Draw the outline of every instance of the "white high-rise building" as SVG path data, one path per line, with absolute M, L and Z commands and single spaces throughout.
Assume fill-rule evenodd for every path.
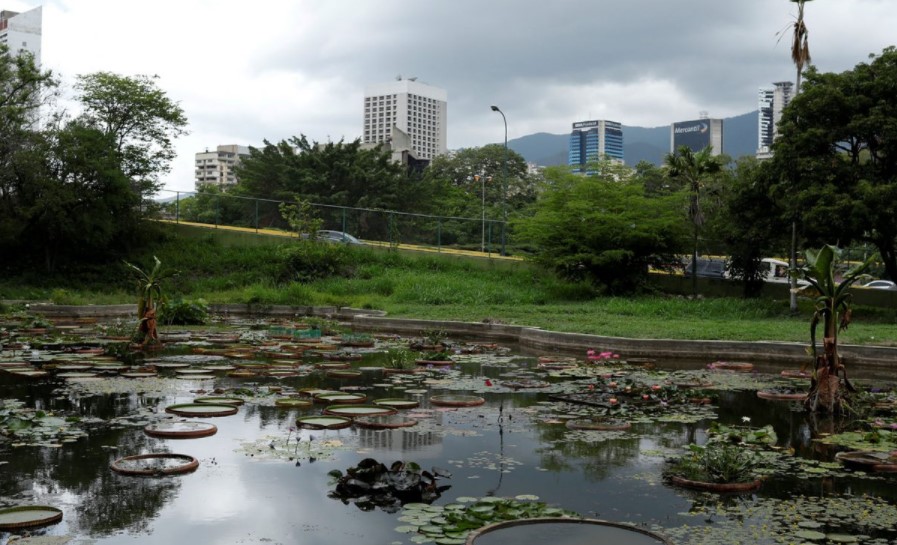
M 250 152 L 248 146 L 234 145 L 219 145 L 215 151 L 200 152 L 195 154 L 195 186 L 198 191 L 203 186 L 216 186 L 223 191 L 239 182 L 234 172 L 235 167 L 245 158 L 249 156 Z
M 369 86 L 364 89 L 364 101 L 363 144 L 378 144 L 390 141 L 393 125 L 411 138 L 411 148 L 417 159 L 430 160 L 436 156 L 447 152 L 447 94 L 445 90 L 419 82 L 414 78 L 403 79 L 400 75 L 394 82 Z
M 15 56 L 22 51 L 30 52 L 34 56 L 35 65 L 39 67 L 41 62 L 42 11 L 42 7 L 38 7 L 21 13 L 6 10 L 0 11 L 0 44 L 6 45 L 10 53 Z
M 793 83 L 789 81 L 775 82 L 773 88 L 760 88 L 759 93 L 759 112 L 758 116 L 759 128 L 757 158 L 770 158 L 772 154 L 772 144 L 778 134 L 778 126 L 784 107 L 790 103 L 793 95 Z

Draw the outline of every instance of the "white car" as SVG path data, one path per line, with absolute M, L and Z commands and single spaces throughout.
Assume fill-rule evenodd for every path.
M 888 280 L 873 280 L 861 286 L 861 287 L 866 288 L 878 289 L 893 290 L 897 290 L 897 285 L 895 282 Z

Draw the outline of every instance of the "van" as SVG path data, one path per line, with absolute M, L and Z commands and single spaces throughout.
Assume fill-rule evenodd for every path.
M 775 283 L 790 283 L 789 270 L 789 264 L 785 261 L 773 258 L 763 258 L 761 261 L 761 269 L 763 272 L 764 281 Z

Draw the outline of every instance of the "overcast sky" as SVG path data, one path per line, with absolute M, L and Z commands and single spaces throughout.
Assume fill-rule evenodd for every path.
M 193 154 L 220 144 L 261 145 L 263 139 L 275 141 L 302 134 L 317 142 L 360 137 L 364 86 L 392 81 L 399 74 L 446 89 L 448 96 L 448 145 L 450 149 L 500 142 L 504 136 L 501 117 L 489 109 L 495 103 L 507 115 L 509 139 L 537 132 L 567 133 L 573 121 L 608 118 L 632 126 L 653 127 L 696 118 L 701 110 L 715 117 L 728 117 L 757 109 L 757 89 L 774 81 L 794 79 L 789 36 L 777 37 L 796 18 L 796 4 L 786 0 L 260 0 L 252 2 L 227 0 L 44 0 L 43 5 L 43 67 L 57 73 L 70 88 L 75 75 L 104 70 L 126 75 L 159 74 L 159 85 L 184 108 L 191 133 L 177 141 L 179 155 L 165 184 L 171 190 L 193 190 Z M 805 5 L 813 63 L 822 71 L 844 71 L 897 41 L 897 2 L 893 0 L 814 0 Z M 0 8 L 23 11 L 42 4 L 34 0 L 0 0 Z

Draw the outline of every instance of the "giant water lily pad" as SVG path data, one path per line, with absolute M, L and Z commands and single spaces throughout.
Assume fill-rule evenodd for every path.
M 671 545 L 669 541 L 662 535 L 632 526 L 599 520 L 560 518 L 539 518 L 501 522 L 489 525 L 473 533 L 466 541 L 472 545 L 503 545 L 509 543 L 517 545 L 542 545 L 546 543 L 624 543 L 628 545 Z
M 381 398 L 373 400 L 374 405 L 381 405 L 391 407 L 398 409 L 408 409 L 417 408 L 420 404 L 420 402 L 416 400 L 399 398 Z
M 63 512 L 59 509 L 51 506 L 31 505 L 0 509 L 0 530 L 6 531 L 43 526 L 56 523 L 62 520 L 63 516 Z
M 186 404 L 177 404 L 166 407 L 165 412 L 182 416 L 209 417 L 218 417 L 232 415 L 238 413 L 238 408 L 233 405 L 225 404 L 201 403 L 188 403 Z
M 147 425 L 144 429 L 144 433 L 149 436 L 163 438 L 175 438 L 180 439 L 204 437 L 214 435 L 217 431 L 217 427 L 210 423 L 191 421 L 164 421 Z
M 315 416 L 301 417 L 296 420 L 296 424 L 301 428 L 320 430 L 328 429 L 332 430 L 346 428 L 352 425 L 352 418 L 337 416 L 328 416 L 322 415 L 320 416 Z
M 456 394 L 448 394 L 444 395 L 439 395 L 430 397 L 430 402 L 432 405 L 446 407 L 469 407 L 481 405 L 485 403 L 485 399 L 479 396 Z
M 364 403 L 367 399 L 367 395 L 345 392 L 325 392 L 314 396 L 315 401 L 334 404 L 359 404 Z
M 216 396 L 204 396 L 202 397 L 198 397 L 194 399 L 194 403 L 208 404 L 242 406 L 246 401 L 238 397 Z
M 197 459 L 189 455 L 168 453 L 151 453 L 140 455 L 130 456 L 118 459 L 110 464 L 110 468 L 119 473 L 126 475 L 153 476 L 162 476 L 188 473 L 197 469 L 199 463 Z
M 327 415 L 342 416 L 352 418 L 362 416 L 369 416 L 394 414 L 398 411 L 394 408 L 376 405 L 332 405 L 325 408 L 323 412 Z

